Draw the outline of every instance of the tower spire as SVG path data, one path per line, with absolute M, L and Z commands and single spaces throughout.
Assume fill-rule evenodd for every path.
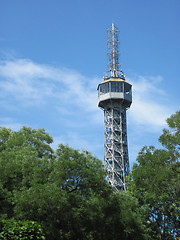
M 115 26 L 113 22 L 112 25 L 107 31 L 108 33 L 108 57 L 109 61 L 108 66 L 109 66 L 110 76 L 108 77 L 120 77 L 121 74 L 119 70 L 119 65 L 120 67 L 119 60 L 119 53 L 120 55 L 118 48 L 119 50 L 119 31 Z

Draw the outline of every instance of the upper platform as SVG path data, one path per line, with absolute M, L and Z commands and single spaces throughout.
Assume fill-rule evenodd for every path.
M 113 78 L 109 77 L 111 78 L 107 78 L 102 82 L 98 85 L 98 107 L 104 108 L 105 105 L 114 100 L 118 101 L 124 104 L 125 106 L 125 107 L 129 108 L 132 102 L 132 85 L 127 82 L 126 82 L 124 78 Z

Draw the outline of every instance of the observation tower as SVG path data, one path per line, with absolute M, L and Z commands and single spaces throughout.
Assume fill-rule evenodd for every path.
M 119 70 L 120 65 L 119 62 L 119 53 L 118 49 L 119 45 L 119 31 L 112 22 L 112 27 L 108 29 L 108 46 L 109 72 L 102 78 L 104 79 L 98 86 L 98 105 L 104 112 L 104 166 L 107 170 L 107 180 L 114 189 L 115 191 L 119 191 L 126 190 L 125 178 L 129 172 L 128 146 L 127 139 L 126 112 L 126 110 L 131 106 L 132 100 L 132 85 L 125 80 L 125 76 L 122 70 Z

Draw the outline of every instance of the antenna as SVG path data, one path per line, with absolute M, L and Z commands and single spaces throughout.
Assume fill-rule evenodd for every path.
M 112 27 L 107 30 L 108 34 L 108 56 L 109 62 L 108 64 L 110 72 L 110 77 L 121 77 L 121 72 L 119 70 L 119 65 L 120 67 L 119 60 L 119 54 L 120 54 L 118 49 L 119 47 L 119 39 L 118 41 L 119 35 L 119 31 L 114 25 L 114 23 L 112 23 Z

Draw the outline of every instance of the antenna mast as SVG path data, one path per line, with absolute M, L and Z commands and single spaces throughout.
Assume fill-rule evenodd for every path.
M 118 49 L 119 45 L 119 31 L 114 25 L 114 23 L 112 23 L 112 27 L 107 30 L 108 32 L 108 56 L 109 62 L 108 64 L 110 72 L 110 77 L 121 77 L 121 74 L 119 70 L 119 65 L 120 67 L 119 60 L 119 54 L 120 54 Z

